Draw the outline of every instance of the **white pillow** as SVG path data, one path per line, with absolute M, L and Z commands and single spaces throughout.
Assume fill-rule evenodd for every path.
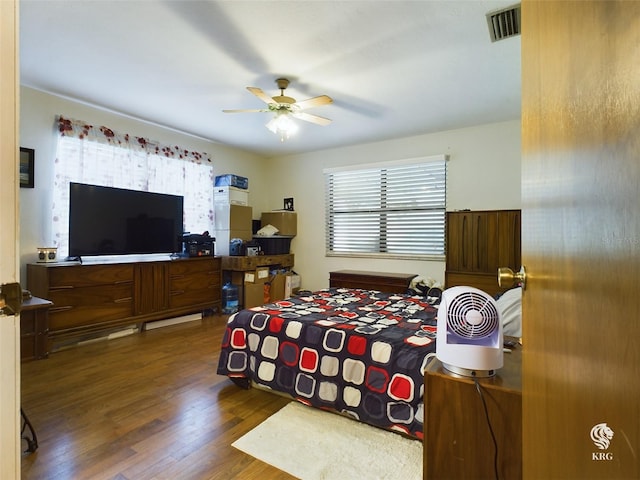
M 520 338 L 522 335 L 522 287 L 517 287 L 507 291 L 496 300 L 501 316 L 503 325 L 503 335 Z

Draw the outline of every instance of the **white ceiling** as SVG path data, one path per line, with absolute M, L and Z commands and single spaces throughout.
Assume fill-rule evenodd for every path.
M 510 1 L 461 0 L 375 1 L 214 1 L 20 0 L 20 70 L 21 84 L 267 156 L 330 148 L 520 118 L 520 36 L 491 43 L 485 14 L 514 4 Z M 328 127 L 299 121 L 300 131 L 285 143 L 263 126 L 270 118 L 270 113 L 222 113 L 223 109 L 262 108 L 266 105 L 246 90 L 246 86 L 259 87 L 270 96 L 280 94 L 274 80 L 282 76 L 292 80 L 286 94 L 300 100 L 324 94 L 331 96 L 335 103 L 306 111 L 334 120 Z

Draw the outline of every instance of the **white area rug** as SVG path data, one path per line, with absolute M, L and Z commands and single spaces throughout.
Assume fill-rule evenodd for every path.
M 423 448 L 422 442 L 360 423 L 333 413 L 323 411 L 292 402 L 232 444 L 236 448 L 275 467 L 303 480 L 418 480 L 422 479 Z

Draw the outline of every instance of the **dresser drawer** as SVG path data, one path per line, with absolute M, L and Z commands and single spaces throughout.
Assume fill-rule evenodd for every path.
M 192 288 L 183 290 L 172 290 L 170 293 L 169 304 L 169 308 L 176 308 L 185 307 L 191 305 L 203 305 L 212 306 L 221 299 L 221 288 L 219 284 L 216 284 L 199 288 L 199 289 Z
M 212 275 L 219 275 L 220 269 L 220 259 L 213 257 L 204 257 L 202 258 L 195 258 L 187 260 L 183 260 L 175 261 L 170 263 L 170 276 L 176 276 L 185 275 L 197 272 L 204 272 L 209 273 Z
M 220 287 L 220 277 L 219 273 L 201 272 L 195 272 L 187 276 L 181 276 L 171 277 L 170 282 L 170 290 L 171 292 L 183 290 L 197 290 L 216 286 Z
M 102 285 L 81 287 L 59 288 L 51 289 L 49 293 L 49 298 L 54 304 L 57 309 L 75 306 L 96 306 L 127 303 L 131 301 L 133 293 L 133 282 L 128 282 L 115 285 L 110 285 L 106 286 Z
M 111 264 L 107 265 L 80 265 L 55 268 L 49 268 L 49 289 L 115 284 L 129 282 L 133 282 L 133 264 Z
M 49 316 L 50 332 L 55 333 L 58 331 L 79 327 L 86 327 L 88 317 L 92 327 L 96 327 L 103 323 L 118 321 L 128 318 L 132 316 L 133 303 L 131 298 L 120 303 L 96 305 L 87 305 L 60 307 L 54 307 L 50 309 Z

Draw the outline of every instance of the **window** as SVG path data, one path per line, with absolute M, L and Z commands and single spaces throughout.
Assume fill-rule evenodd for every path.
M 446 155 L 344 169 L 333 169 L 325 171 L 326 217 L 326 255 L 403 257 L 429 257 L 441 259 L 444 255 L 446 198 Z
M 121 188 L 179 195 L 184 196 L 184 231 L 200 233 L 213 230 L 213 165 L 205 154 L 190 152 L 175 146 L 162 146 L 143 138 L 118 134 L 105 127 L 94 127 L 85 123 L 60 117 L 58 121 L 59 132 L 54 178 L 52 221 L 53 240 L 61 259 L 68 255 L 69 182 L 76 182 Z

